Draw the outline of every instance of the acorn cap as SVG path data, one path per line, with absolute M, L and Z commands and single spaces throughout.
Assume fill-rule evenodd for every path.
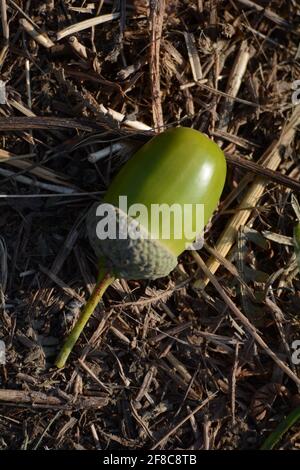
M 98 257 L 104 257 L 106 267 L 110 272 L 118 277 L 126 279 L 155 279 L 166 276 L 177 266 L 177 258 L 165 247 L 158 240 L 151 238 L 148 231 L 134 219 L 129 216 L 122 210 L 114 206 L 110 205 L 114 212 L 116 224 L 116 237 L 101 239 L 97 236 L 97 224 L 101 220 L 101 216 L 96 216 L 96 210 L 100 203 L 94 203 L 87 215 L 87 230 L 90 243 Z

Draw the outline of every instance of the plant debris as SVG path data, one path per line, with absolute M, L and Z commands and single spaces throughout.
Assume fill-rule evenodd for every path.
M 0 0 L 2 32 L 0 47 L 1 90 L 0 117 L 0 206 L 0 449 L 256 449 L 265 446 L 288 449 L 300 449 L 299 407 L 300 367 L 297 346 L 300 336 L 300 284 L 298 247 L 293 235 L 299 216 L 294 209 L 300 186 L 299 154 L 300 150 L 300 69 L 299 40 L 300 8 L 297 2 L 246 0 L 223 2 L 178 0 L 172 2 L 137 0 L 96 2 Z M 65 369 L 57 370 L 53 365 L 55 356 L 79 314 L 80 307 L 94 286 L 98 263 L 87 240 L 84 220 L 91 204 L 102 198 L 114 174 L 153 133 L 178 125 L 192 127 L 206 133 L 219 144 L 227 156 L 228 177 L 219 207 L 207 227 L 202 253 L 184 252 L 171 276 L 150 282 L 117 280 L 111 285 L 77 344 Z

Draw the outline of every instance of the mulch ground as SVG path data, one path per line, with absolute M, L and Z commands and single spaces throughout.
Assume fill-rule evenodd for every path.
M 300 405 L 300 370 L 293 357 L 293 341 L 300 339 L 300 281 L 293 244 L 293 228 L 296 222 L 299 193 L 300 110 L 296 103 L 300 77 L 300 8 L 296 1 L 184 1 L 44 1 L 2 0 L 0 151 L 1 210 L 0 215 L 0 336 L 6 347 L 6 363 L 0 366 L 0 449 L 256 449 L 291 410 Z M 144 141 L 155 132 L 178 125 L 196 128 L 216 140 L 228 156 L 228 176 L 220 204 L 205 233 L 206 246 L 198 253 L 185 252 L 171 276 L 153 282 L 117 280 L 108 290 L 76 346 L 65 369 L 58 370 L 53 366 L 54 358 L 93 287 L 97 273 L 97 260 L 86 238 L 85 217 L 91 204 L 104 194 L 113 175 Z M 276 446 L 285 449 L 300 449 L 300 427 L 296 424 Z M 265 167 L 273 171 L 267 180 L 262 177 Z M 100 16 L 102 22 L 81 24 Z M 102 158 L 95 161 L 94 153 L 102 150 Z M 237 165 L 240 158 L 246 168 Z

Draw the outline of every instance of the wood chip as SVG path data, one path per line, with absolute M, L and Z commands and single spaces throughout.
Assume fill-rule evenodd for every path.
M 64 38 L 70 35 L 72 35 L 81 31 L 98 25 L 101 24 L 112 21 L 119 18 L 121 14 L 117 13 L 112 13 L 108 14 L 95 17 L 90 19 L 84 20 L 73 25 L 67 27 L 63 29 L 56 34 L 56 38 L 58 42 L 59 41 Z
M 54 46 L 54 42 L 50 39 L 46 33 L 39 33 L 34 27 L 27 19 L 23 18 L 19 20 L 19 22 L 22 27 L 37 43 L 44 47 L 48 49 Z
M 184 36 L 188 53 L 189 60 L 191 67 L 194 81 L 197 82 L 197 81 L 202 79 L 202 70 L 199 56 L 195 43 L 195 38 L 193 34 L 192 33 L 184 32 Z

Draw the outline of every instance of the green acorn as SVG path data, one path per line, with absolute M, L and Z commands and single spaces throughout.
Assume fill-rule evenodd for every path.
M 154 137 L 139 150 L 125 165 L 113 180 L 103 201 L 120 209 L 116 213 L 118 230 L 128 215 L 119 208 L 120 196 L 126 196 L 128 209 L 138 203 L 145 207 L 146 211 L 138 215 L 139 224 L 144 236 L 133 241 L 129 235 L 122 238 L 99 240 L 96 233 L 97 218 L 96 213 L 98 203 L 93 206 L 88 217 L 88 231 L 90 242 L 98 257 L 104 256 L 108 270 L 117 276 L 128 279 L 154 279 L 168 275 L 177 265 L 177 258 L 193 240 L 188 240 L 185 235 L 185 226 L 189 226 L 192 233 L 201 234 L 217 205 L 224 185 L 226 173 L 226 164 L 224 155 L 218 146 L 202 133 L 192 129 L 182 127 L 168 130 Z M 174 207 L 172 223 L 167 237 L 163 237 L 163 225 L 161 219 L 152 217 L 153 207 Z M 197 217 L 197 211 L 201 203 L 204 207 L 204 218 Z M 126 226 L 131 227 L 132 219 L 129 215 Z
M 106 288 L 116 277 L 128 279 L 154 279 L 168 275 L 177 266 L 177 258 L 193 241 L 194 236 L 201 233 L 216 208 L 224 186 L 226 174 L 226 161 L 223 153 L 217 145 L 203 134 L 190 128 L 178 127 L 164 132 L 154 137 L 140 149 L 124 166 L 113 180 L 104 198 L 103 202 L 109 205 L 112 209 L 116 226 L 116 236 L 112 238 L 99 238 L 97 228 L 99 223 L 103 225 L 103 213 L 100 218 L 96 213 L 99 203 L 93 205 L 87 217 L 87 229 L 90 242 L 96 254 L 102 261 L 104 265 L 93 293 L 65 344 L 56 362 L 57 367 L 63 367 L 68 356 L 79 335 Z M 162 217 L 153 217 L 153 207 L 172 208 L 168 234 L 166 235 Z M 137 204 L 144 209 L 137 214 L 130 212 Z M 203 208 L 203 217 L 198 217 L 200 204 Z M 120 206 L 126 196 L 126 209 Z

